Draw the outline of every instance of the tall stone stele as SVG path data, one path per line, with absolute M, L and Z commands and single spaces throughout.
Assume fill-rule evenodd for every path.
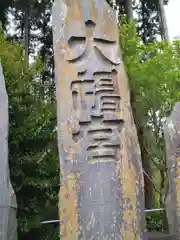
M 0 62 L 0 147 L 1 145 L 0 154 L 0 239 L 3 240 L 17 240 L 17 225 L 16 214 L 17 206 L 15 194 L 10 181 L 9 169 L 8 158 L 8 102 L 8 96 L 6 90 L 4 78 L 2 68 Z
M 169 225 L 169 230 L 172 235 L 176 235 L 178 240 L 180 239 L 180 102 L 176 103 L 170 116 L 167 120 L 164 126 L 164 132 L 166 147 L 166 161 L 168 172 L 169 185 L 167 198 L 166 205 L 167 216 Z
M 118 34 L 116 15 L 104 0 L 55 0 L 53 11 L 53 30 L 55 61 L 55 72 L 57 96 L 58 128 L 58 141 L 60 160 L 61 175 L 60 204 L 61 240 L 101 240 L 110 239 L 138 240 L 142 239 L 144 224 L 143 176 L 137 135 L 131 111 L 128 83 L 119 49 Z

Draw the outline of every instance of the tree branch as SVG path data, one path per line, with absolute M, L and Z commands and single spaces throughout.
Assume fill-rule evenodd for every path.
M 158 192 L 161 197 L 162 195 L 162 194 L 159 189 L 158 189 L 153 181 L 145 171 L 143 168 L 143 172 L 148 178 L 157 192 Z

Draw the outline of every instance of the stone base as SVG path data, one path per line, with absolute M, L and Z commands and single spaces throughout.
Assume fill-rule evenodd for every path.
M 174 235 L 170 235 L 166 233 L 156 232 L 147 232 L 145 235 L 145 236 L 144 240 L 178 240 L 178 237 Z

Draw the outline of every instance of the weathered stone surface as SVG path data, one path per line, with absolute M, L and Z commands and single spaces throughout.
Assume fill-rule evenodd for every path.
M 167 120 L 165 125 L 164 126 L 164 133 L 166 145 L 166 152 L 167 156 L 166 160 L 168 171 L 169 185 L 169 189 L 166 203 L 167 211 L 167 215 L 169 223 L 169 229 L 171 234 L 176 234 L 178 240 L 179 238 L 180 240 L 180 102 L 176 103 L 172 112 L 170 116 Z
M 53 30 L 55 61 L 55 69 L 58 118 L 58 141 L 61 171 L 60 205 L 61 239 L 76 239 L 97 240 L 112 239 L 137 240 L 142 239 L 144 224 L 143 176 L 136 130 L 132 116 L 127 78 L 125 73 L 118 42 L 118 31 L 115 14 L 104 0 L 55 0 L 53 11 Z
M 0 144 L 1 148 L 0 153 L 0 239 L 3 240 L 17 240 L 17 230 L 16 211 L 17 207 L 16 198 L 10 181 L 8 161 L 8 98 L 5 86 L 5 83 L 1 65 L 0 63 L 0 117 L 1 115 L 0 124 Z
M 145 239 L 143 240 L 176 240 L 176 236 L 170 235 L 166 233 L 156 232 L 150 232 L 145 234 Z

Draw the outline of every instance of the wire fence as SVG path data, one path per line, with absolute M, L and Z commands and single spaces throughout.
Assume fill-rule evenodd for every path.
M 60 220 L 48 220 L 46 221 L 42 221 L 41 224 L 58 224 L 59 225 L 60 224 Z M 147 209 L 143 210 L 146 212 L 144 213 L 154 212 L 165 211 L 165 209 L 163 208 L 158 208 L 156 209 Z

